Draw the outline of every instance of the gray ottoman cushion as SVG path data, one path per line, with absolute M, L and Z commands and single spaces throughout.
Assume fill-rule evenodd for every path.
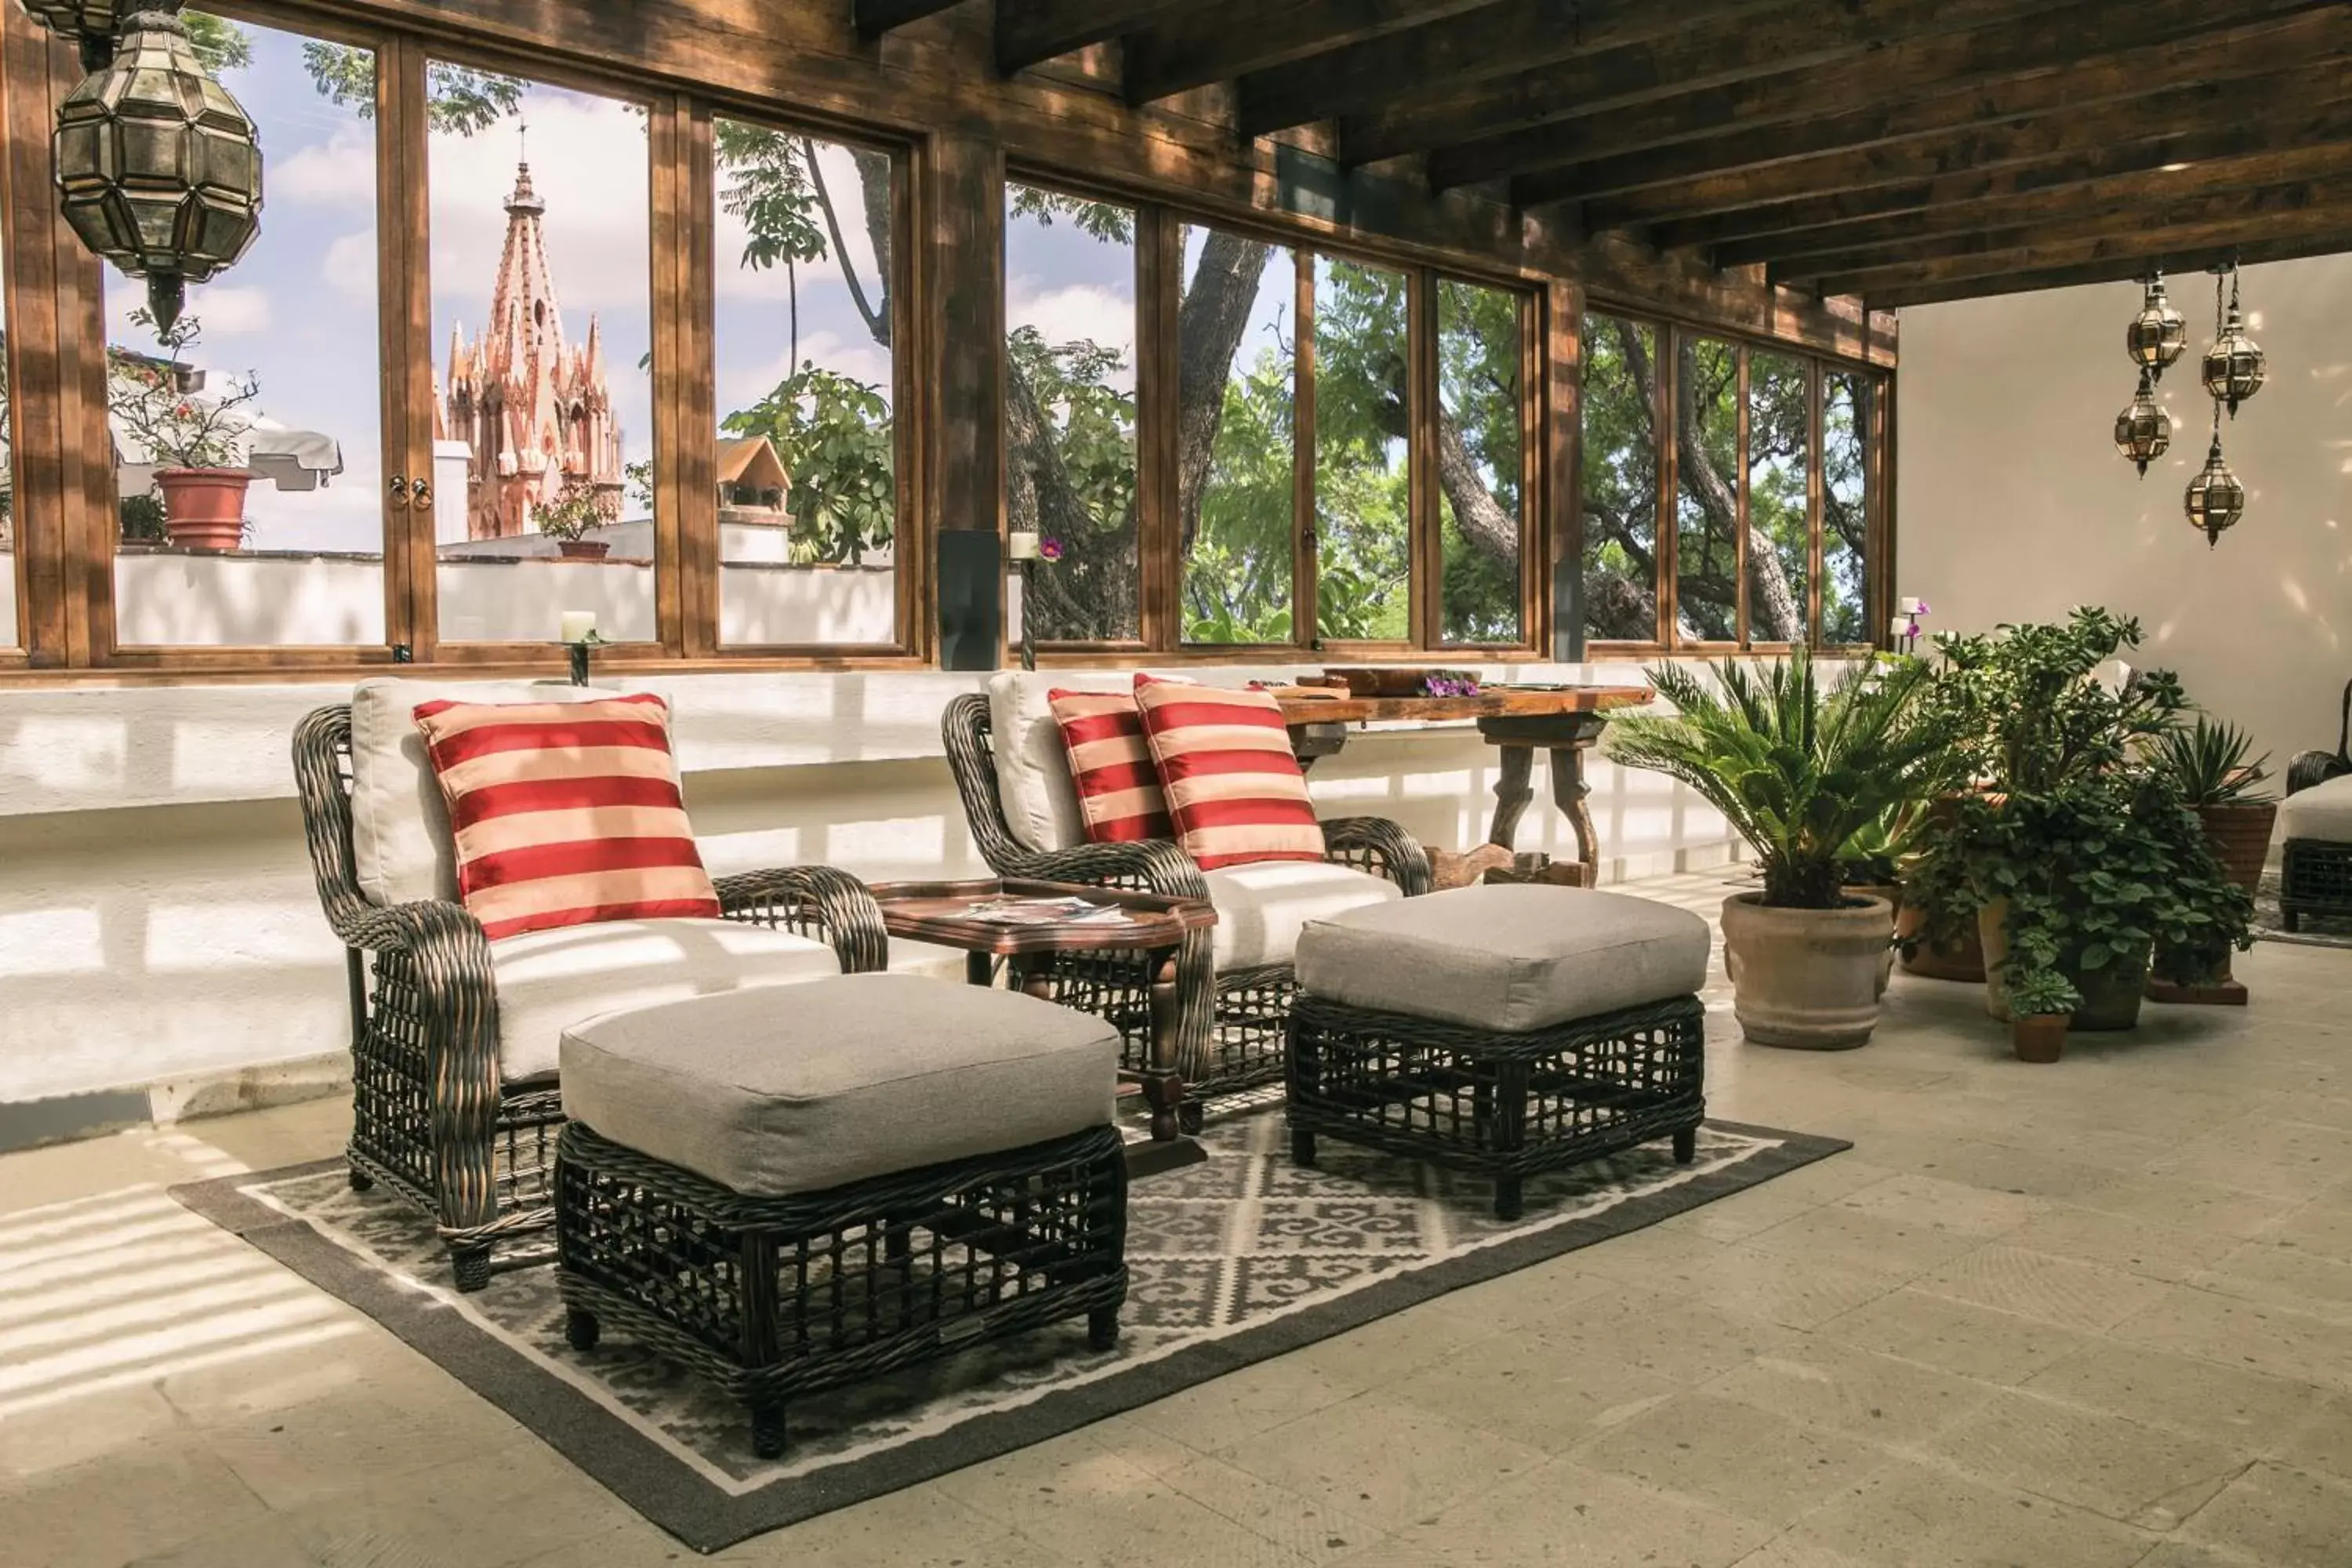
M 1018 1147 L 1108 1123 L 1111 1119 L 1120 1039 L 1102 1019 L 1024 995 L 913 976 L 881 973 L 818 979 L 785 987 L 717 994 L 591 1018 L 566 1029 L 560 1047 L 563 1110 L 604 1138 L 752 1196 L 782 1196 Z
M 1296 969 L 1300 986 L 1314 996 L 1352 1006 L 1404 1014 L 1504 1033 L 1519 1033 L 1696 992 L 1706 981 L 1710 942 L 1707 922 L 1696 914 L 1638 897 L 1541 885 L 1475 886 L 1360 909 L 1307 925 L 1297 948 Z

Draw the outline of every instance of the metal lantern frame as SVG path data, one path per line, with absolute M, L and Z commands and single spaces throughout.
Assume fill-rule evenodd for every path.
M 2229 285 L 2226 312 L 2221 302 L 2222 280 L 2216 271 L 2217 329 L 2215 341 L 2205 352 L 2200 371 L 2206 391 L 2220 403 L 2225 404 L 2233 420 L 2241 405 L 2260 391 L 2267 378 L 2266 353 L 2245 332 L 2239 295 L 2238 268 L 2233 262 L 2227 269 Z
M 137 0 L 19 0 L 22 9 L 34 21 L 68 43 L 78 44 L 84 70 L 93 73 L 105 68 L 115 53 L 116 36 L 125 16 L 135 9 L 166 9 L 158 0 L 148 0 L 143 5 Z M 168 8 L 177 10 L 176 0 Z
M 2170 303 L 2160 268 L 2146 280 L 2142 310 L 2126 329 L 2126 347 L 2131 358 L 2155 381 L 2185 353 L 2188 342 L 2186 320 Z
M 2242 519 L 2246 499 L 2245 488 L 2225 463 L 2221 448 L 2220 421 L 2220 404 L 2215 405 L 2215 425 L 2208 458 L 2203 468 L 2189 479 L 2184 497 L 2184 510 L 2190 523 L 2207 535 L 2210 548 L 2218 544 L 2219 536 Z
M 2172 422 L 2168 414 L 2153 397 L 2153 372 L 2143 367 L 2136 394 L 2130 404 L 2116 416 L 2114 439 L 2120 454 L 2136 464 L 2143 479 L 2150 464 L 2168 451 L 2172 437 Z
M 171 331 L 184 300 L 184 283 L 206 280 L 244 256 L 258 231 L 262 195 L 262 159 L 256 125 L 232 95 L 203 68 L 179 16 L 149 5 L 126 19 L 112 60 L 76 87 L 60 106 L 52 149 L 63 215 L 86 247 L 131 277 L 145 277 L 159 334 Z

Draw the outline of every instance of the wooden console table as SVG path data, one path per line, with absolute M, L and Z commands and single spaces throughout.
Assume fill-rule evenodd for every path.
M 1510 850 L 1524 811 L 1535 796 L 1531 782 L 1534 753 L 1539 748 L 1548 753 L 1552 798 L 1575 832 L 1580 863 L 1597 873 L 1598 841 L 1585 801 L 1590 789 L 1583 776 L 1582 754 L 1597 742 L 1611 710 L 1649 702 L 1655 695 L 1648 686 L 1589 686 L 1581 687 L 1496 687 L 1472 697 L 1341 697 L 1331 699 L 1283 696 L 1280 705 L 1303 766 L 1342 749 L 1351 724 L 1389 721 L 1433 724 L 1474 720 L 1485 742 L 1498 748 L 1500 768 L 1487 843 Z

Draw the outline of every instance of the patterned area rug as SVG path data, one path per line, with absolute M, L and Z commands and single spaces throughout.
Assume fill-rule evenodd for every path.
M 690 1374 L 612 1332 L 588 1355 L 568 1349 L 552 1268 L 509 1268 L 472 1297 L 456 1293 L 431 1226 L 398 1201 L 350 1191 L 340 1160 L 175 1188 L 177 1199 L 377 1320 L 537 1434 L 655 1522 L 704 1552 L 1021 1447 L 1456 1289 L 1681 1213 L 1848 1147 L 1833 1140 L 1718 1122 L 1704 1128 L 1694 1164 L 1676 1166 L 1664 1142 L 1527 1184 L 1525 1218 L 1507 1225 L 1493 1219 L 1487 1184 L 1324 1140 L 1318 1169 L 1294 1168 L 1278 1107 L 1213 1117 L 1202 1137 L 1206 1162 L 1139 1181 L 1130 1188 L 1128 1256 L 1131 1282 L 1117 1348 L 1090 1352 L 1082 1319 L 793 1405 L 789 1451 L 774 1463 L 753 1458 L 744 1413 Z
M 2281 878 L 2277 871 L 2266 871 L 2255 903 L 2254 933 L 2259 940 L 2303 945 L 2352 948 L 2352 918 L 2305 914 L 2297 932 L 2286 932 L 2279 902 Z

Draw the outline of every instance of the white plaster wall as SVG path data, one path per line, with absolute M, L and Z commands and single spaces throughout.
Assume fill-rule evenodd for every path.
M 2099 604 L 2140 618 L 2148 636 L 2138 662 L 2177 669 L 2195 700 L 2251 731 L 2280 773 L 2292 752 L 2336 744 L 2339 693 L 2352 675 L 2352 256 L 2248 268 L 2242 285 L 2252 332 L 2269 353 L 2270 382 L 2222 430 L 2228 461 L 2251 491 L 2245 519 L 2213 548 L 2184 521 L 2181 492 L 2206 457 L 2212 407 L 2197 377 L 2197 359 L 2211 338 L 2211 279 L 2200 274 L 2173 280 L 2175 302 L 2190 321 L 2190 349 L 2158 390 L 2176 424 L 2172 449 L 2140 479 L 2112 446 L 2112 423 L 2137 384 L 2123 342 L 2141 290 L 2125 283 L 1906 310 L 1902 314 L 1898 408 L 1898 592 L 1929 600 L 1934 628 L 1980 630 L 2004 621 L 2058 618 L 2074 604 Z
M 292 722 L 340 689 L 223 687 L 0 692 L 0 1102 L 108 1089 L 184 1085 L 248 1072 L 331 1073 L 347 1039 L 342 959 L 318 910 L 286 761 Z M 875 879 L 981 873 L 938 745 L 938 713 L 950 694 L 977 688 L 982 677 L 938 674 L 682 676 L 656 683 L 677 702 L 689 806 L 714 871 L 823 860 Z M 1339 756 L 1317 764 L 1312 786 L 1325 813 L 1389 814 L 1433 846 L 1461 847 L 1483 839 L 1495 777 L 1494 752 L 1466 731 L 1358 733 Z M 1595 758 L 1591 803 L 1611 880 L 1727 858 L 1725 825 L 1677 786 L 1651 774 L 1624 774 Z M 1573 852 L 1538 775 L 1538 800 L 1520 826 L 1519 847 Z M 1550 668 L 1527 679 L 1614 678 L 1631 669 Z

